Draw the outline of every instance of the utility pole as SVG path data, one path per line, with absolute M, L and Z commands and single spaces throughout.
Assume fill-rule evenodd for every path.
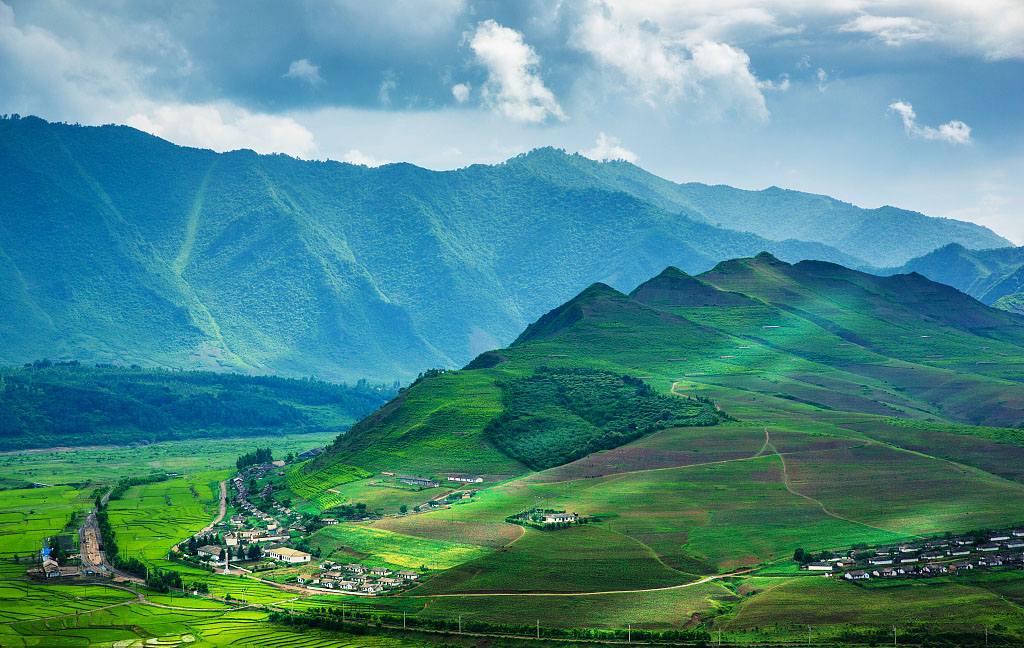
M 536 637 L 539 641 L 540 638 L 540 634 L 539 619 L 537 620 L 536 631 Z
M 894 646 L 898 645 L 897 644 L 897 629 L 895 625 L 893 626 L 894 642 Z
M 628 624 L 627 628 L 627 643 L 631 643 L 631 624 Z
M 459 628 L 458 632 L 461 634 L 462 632 L 461 615 L 459 615 L 458 622 L 458 628 Z
M 808 626 L 808 646 L 812 645 L 811 644 L 811 628 L 812 627 Z
M 406 629 L 406 613 L 407 612 L 403 611 L 403 629 Z
M 985 641 L 987 647 L 988 645 L 988 629 L 986 625 L 985 630 Z
M 722 632 L 720 627 L 718 631 L 718 645 L 721 646 L 721 636 Z

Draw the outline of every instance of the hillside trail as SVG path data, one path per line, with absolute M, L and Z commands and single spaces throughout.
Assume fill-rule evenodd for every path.
M 896 533 L 890 530 L 846 517 L 838 514 L 830 510 L 819 500 L 795 490 L 791 484 L 787 465 L 785 457 L 770 441 L 768 428 L 766 426 L 765 431 L 767 441 L 766 443 L 780 460 L 782 467 L 785 488 L 789 493 L 807 500 L 815 504 L 827 515 L 837 519 L 888 533 Z

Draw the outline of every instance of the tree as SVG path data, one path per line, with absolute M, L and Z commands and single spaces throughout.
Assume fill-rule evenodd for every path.
M 408 507 L 405 503 L 400 506 L 400 513 L 404 514 L 408 512 Z
M 261 556 L 262 552 L 258 545 L 253 544 L 248 547 L 248 560 L 253 561 L 258 560 Z

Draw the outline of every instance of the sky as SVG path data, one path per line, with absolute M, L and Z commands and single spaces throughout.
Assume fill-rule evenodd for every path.
M 126 123 L 176 143 L 224 151 L 241 148 L 372 165 L 403 161 L 438 170 L 500 161 L 539 146 L 553 146 L 599 159 L 627 159 L 667 179 L 760 189 L 775 186 L 831 195 L 864 207 L 888 205 L 979 223 L 1024 245 L 1024 0 L 497 0 L 354 0 L 234 1 L 0 0 L 0 111 L 82 124 Z

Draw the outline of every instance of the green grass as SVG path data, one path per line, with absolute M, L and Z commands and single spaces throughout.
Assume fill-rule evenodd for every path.
M 364 525 L 349 523 L 324 528 L 312 536 L 311 545 L 321 549 L 325 558 L 329 556 L 340 562 L 353 553 L 367 555 L 360 562 L 370 565 L 381 565 L 401 569 L 418 569 L 424 566 L 432 570 L 447 569 L 485 555 L 491 550 L 473 544 L 448 542 L 406 535 Z
M 692 577 L 666 566 L 650 548 L 631 538 L 595 525 L 586 525 L 555 532 L 547 532 L 531 529 L 505 549 L 456 567 L 431 579 L 415 590 L 415 594 L 478 592 L 578 592 L 611 591 L 672 586 L 692 581 Z
M 26 556 L 41 549 L 43 540 L 62 531 L 72 518 L 73 512 L 90 508 L 89 491 L 77 490 L 67 486 L 0 491 L 0 558 L 10 558 L 14 556 Z
M 906 581 L 900 586 L 875 588 L 819 577 L 796 579 L 768 584 L 763 591 L 743 599 L 734 612 L 717 623 L 727 632 L 757 629 L 769 637 L 783 638 L 787 635 L 807 636 L 807 626 L 814 626 L 817 633 L 829 633 L 828 626 L 867 629 L 890 628 L 895 624 L 904 630 L 912 624 L 925 624 L 931 632 L 950 631 L 975 631 L 986 626 L 992 628 L 999 624 L 1019 632 L 1022 628 L 1020 607 L 983 588 L 966 583 L 952 582 Z

